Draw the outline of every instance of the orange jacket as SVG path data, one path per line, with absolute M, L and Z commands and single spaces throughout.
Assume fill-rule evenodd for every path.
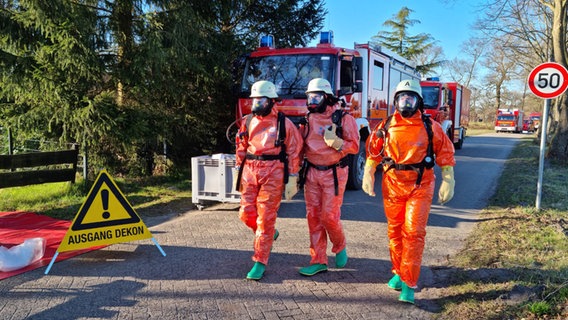
M 275 142 L 278 138 L 277 134 L 278 130 L 277 123 L 278 113 L 274 107 L 271 112 L 266 116 L 262 117 L 258 116 L 253 116 L 248 129 L 246 123 L 246 118 L 243 118 L 241 126 L 237 135 L 236 144 L 236 164 L 240 166 L 247 153 L 255 155 L 278 155 L 281 150 L 280 146 L 276 147 Z M 303 140 L 301 135 L 296 127 L 290 119 L 285 118 L 286 136 L 285 138 L 286 152 L 288 156 L 288 169 L 290 174 L 294 174 L 298 173 L 301 160 L 299 156 L 303 145 Z
M 385 157 L 390 157 L 396 164 L 414 164 L 419 163 L 426 157 L 428 142 L 428 135 L 419 111 L 409 118 L 405 118 L 395 111 L 390 122 L 387 136 L 384 138 L 377 135 L 378 130 L 384 128 L 388 118 L 379 123 L 366 141 L 367 158 L 379 163 Z M 453 143 L 445 133 L 439 123 L 432 120 L 433 140 L 433 150 L 436 157 L 436 164 L 440 166 L 455 166 L 454 149 Z M 411 170 L 388 170 L 387 175 L 396 180 L 402 182 L 415 182 L 417 178 L 417 173 Z M 434 178 L 433 170 L 425 170 L 422 181 L 426 182 Z M 387 170 L 389 166 L 384 166 L 382 170 Z M 384 153 L 380 153 L 384 146 Z

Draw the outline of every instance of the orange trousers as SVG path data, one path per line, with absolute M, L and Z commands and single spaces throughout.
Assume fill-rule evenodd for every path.
M 410 287 L 415 288 L 419 278 L 426 233 L 426 228 L 434 192 L 435 184 L 434 179 L 429 179 L 417 187 L 413 182 L 405 184 L 391 179 L 389 175 L 383 174 L 382 189 L 384 208 L 388 224 L 388 232 L 390 256 L 392 264 L 392 272 L 399 275 L 403 281 Z
M 338 195 L 335 195 L 334 179 L 332 170 L 321 171 L 314 168 L 309 168 L 307 174 L 304 190 L 308 225 L 310 238 L 310 251 L 311 259 L 310 264 L 328 264 L 327 249 L 327 240 L 328 236 L 333 245 L 332 250 L 333 253 L 338 253 L 346 247 L 346 239 L 340 219 L 342 202 L 348 176 L 348 166 L 343 168 L 337 167 L 338 185 Z
M 239 214 L 240 218 L 255 234 L 253 245 L 254 249 L 252 260 L 267 265 L 273 241 L 273 237 L 275 232 L 275 225 L 284 187 L 283 182 L 283 164 L 277 160 L 273 161 L 247 160 L 243 169 L 241 184 L 241 197 Z

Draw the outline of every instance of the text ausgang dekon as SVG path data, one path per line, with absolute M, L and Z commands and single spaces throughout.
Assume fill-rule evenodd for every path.
M 99 231 L 80 234 L 70 235 L 68 240 L 68 244 L 75 244 L 113 239 L 113 238 L 119 238 L 135 236 L 144 234 L 144 226 L 135 226 L 135 227 L 115 229 L 116 230 L 103 230 Z

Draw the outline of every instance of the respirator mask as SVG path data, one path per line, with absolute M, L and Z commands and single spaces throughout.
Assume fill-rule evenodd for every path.
M 268 115 L 271 111 L 274 104 L 273 100 L 270 98 L 264 97 L 260 97 L 262 98 L 253 98 L 252 106 L 251 110 L 254 115 L 259 116 L 264 116 Z
M 401 92 L 396 96 L 395 101 L 395 106 L 398 111 L 402 117 L 406 118 L 410 117 L 415 114 L 418 109 L 419 103 L 419 97 L 416 93 L 410 92 Z
M 307 106 L 309 112 L 314 113 L 323 113 L 326 109 L 328 104 L 325 97 L 325 94 L 320 92 L 315 92 L 311 93 L 308 93 L 306 102 Z

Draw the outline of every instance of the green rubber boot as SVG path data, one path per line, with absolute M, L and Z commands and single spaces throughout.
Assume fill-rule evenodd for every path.
M 312 264 L 312 265 L 300 269 L 299 272 L 301 274 L 305 276 L 312 276 L 318 273 L 327 271 L 327 265 L 323 264 Z
M 252 280 L 260 280 L 263 276 L 265 269 L 265 265 L 259 262 L 255 262 L 255 263 L 247 275 L 246 278 Z
M 336 254 L 335 262 L 337 268 L 344 268 L 348 260 L 348 257 L 346 252 L 346 248 L 343 249 L 343 250 Z
M 395 290 L 400 291 L 402 288 L 402 282 L 399 275 L 395 274 L 389 281 L 388 283 L 388 287 Z
M 275 234 L 274 232 L 273 240 L 276 241 L 279 236 L 279 233 L 277 229 L 275 229 Z M 273 246 L 271 246 L 270 251 L 272 251 Z
M 402 289 L 401 293 L 399 297 L 399 301 L 414 304 L 414 289 L 407 286 L 403 281 L 402 285 Z

